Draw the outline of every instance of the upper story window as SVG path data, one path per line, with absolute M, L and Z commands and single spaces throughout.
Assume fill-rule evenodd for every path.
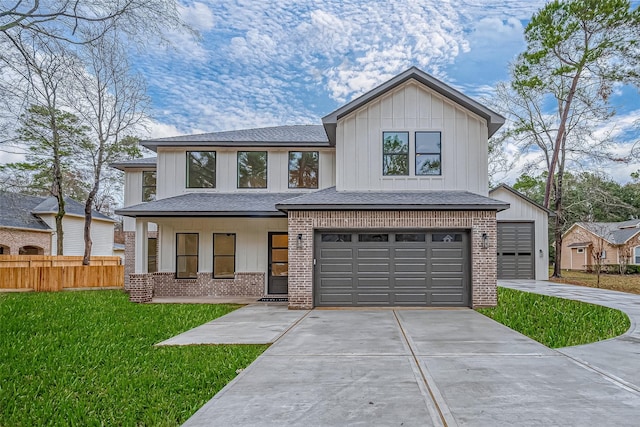
M 403 176 L 409 175 L 409 132 L 383 132 L 383 175 L 390 176 L 405 175 Z
M 142 201 L 145 202 L 154 201 L 156 198 L 156 171 L 142 171 Z
M 238 188 L 267 188 L 267 151 L 239 151 L 237 156 L 238 170 Z
M 441 132 L 432 132 L 420 131 L 415 133 L 415 171 L 416 175 L 441 175 Z
M 305 188 L 318 189 L 318 175 L 319 153 L 320 152 L 315 151 L 311 152 L 289 152 L 288 171 L 288 184 L 289 188 Z
M 187 151 L 187 167 L 186 188 L 216 188 L 216 151 Z

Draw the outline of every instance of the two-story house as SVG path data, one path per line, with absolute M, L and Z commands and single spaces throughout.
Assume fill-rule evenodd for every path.
M 126 219 L 128 284 L 132 300 L 147 301 L 154 296 L 223 296 L 288 297 L 290 309 L 323 306 L 486 306 L 496 305 L 498 228 L 496 214 L 509 208 L 509 203 L 488 196 L 488 139 L 505 122 L 503 117 L 417 68 L 411 68 L 324 117 L 321 125 L 285 126 L 173 137 L 143 141 L 142 145 L 158 153 L 156 158 L 114 164 L 126 173 L 125 207 L 118 211 Z M 535 218 L 510 218 L 532 224 L 531 231 L 547 224 L 534 224 Z

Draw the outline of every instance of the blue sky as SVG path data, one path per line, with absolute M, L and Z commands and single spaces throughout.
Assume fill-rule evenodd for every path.
M 439 0 L 327 1 L 317 0 L 225 1 L 204 0 L 197 2 L 183 2 L 182 16 L 202 34 L 200 41 L 183 34 L 168 34 L 176 43 L 173 49 L 157 47 L 136 56 L 137 69 L 147 78 L 154 119 L 150 128 L 151 136 L 156 137 L 275 125 L 320 123 L 320 117 L 409 67 L 415 65 L 476 98 L 489 95 L 497 82 L 508 78 L 507 65 L 524 48 L 523 29 L 531 15 L 546 2 L 539 0 Z M 618 107 L 620 132 L 630 132 L 630 125 L 640 117 L 640 102 L 636 90 L 623 90 L 612 100 Z M 611 174 L 621 181 L 640 165 L 635 164 Z

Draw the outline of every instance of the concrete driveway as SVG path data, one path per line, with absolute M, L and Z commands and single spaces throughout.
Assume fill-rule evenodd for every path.
M 186 426 L 237 425 L 281 426 L 286 425 L 324 426 L 353 425 L 415 426 L 444 425 L 498 426 L 557 425 L 636 425 L 640 410 L 640 392 L 616 380 L 519 334 L 469 309 L 449 310 L 313 310 L 282 335 L 270 348 L 187 421 Z

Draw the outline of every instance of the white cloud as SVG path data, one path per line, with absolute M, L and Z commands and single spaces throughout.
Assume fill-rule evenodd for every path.
M 194 2 L 187 6 L 179 4 L 178 9 L 182 19 L 197 31 L 204 32 L 211 30 L 215 24 L 215 20 L 214 15 L 210 8 L 206 4 L 199 2 Z

